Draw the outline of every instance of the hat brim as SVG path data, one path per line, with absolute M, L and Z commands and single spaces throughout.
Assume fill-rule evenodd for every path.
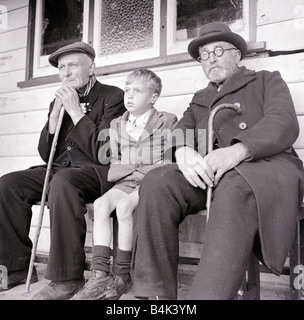
M 215 33 L 205 35 L 195 39 L 190 42 L 188 46 L 188 52 L 193 59 L 197 60 L 199 56 L 199 47 L 204 46 L 204 45 L 212 42 L 221 41 L 225 41 L 230 43 L 240 50 L 241 54 L 241 59 L 243 59 L 244 58 L 247 51 L 247 45 L 244 39 L 239 35 L 235 33 L 229 32 L 213 32 Z
M 57 68 L 58 66 L 58 60 L 60 55 L 71 53 L 82 53 L 87 55 L 88 56 L 94 61 L 94 56 L 90 54 L 85 50 L 80 48 L 63 48 L 58 50 L 49 56 L 49 63 L 53 66 Z

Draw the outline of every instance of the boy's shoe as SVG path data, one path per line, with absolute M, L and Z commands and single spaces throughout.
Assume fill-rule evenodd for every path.
M 2 278 L 1 276 L 0 281 L 0 292 L 6 291 L 18 285 L 27 283 L 26 282 L 28 273 L 28 269 L 25 269 L 17 271 L 8 273 L 8 280 L 6 284 Z M 31 284 L 37 282 L 38 280 L 37 272 L 35 266 L 33 266 L 33 268 L 30 282 Z
M 130 274 L 124 275 L 111 275 L 99 270 L 92 270 L 92 274 L 90 279 L 85 285 L 82 290 L 73 296 L 71 300 L 118 300 L 122 294 L 127 293 L 131 289 L 132 283 Z
M 130 290 L 132 286 L 132 282 L 130 273 L 122 275 L 113 275 L 112 280 L 112 281 L 105 291 L 105 296 L 104 300 L 117 300 L 124 294 L 128 293 Z
M 74 295 L 71 299 L 72 300 L 103 300 L 104 298 L 104 293 L 107 287 L 111 282 L 112 281 L 112 277 L 106 272 L 99 270 L 92 270 L 90 278 L 81 290 Z

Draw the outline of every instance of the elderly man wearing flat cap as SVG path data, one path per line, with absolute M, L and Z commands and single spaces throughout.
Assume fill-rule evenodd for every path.
M 46 278 L 52 280 L 48 286 L 34 296 L 34 299 L 48 299 L 53 300 L 70 298 L 84 283 L 83 271 L 85 259 L 84 246 L 86 227 L 84 215 L 86 211 L 85 203 L 92 202 L 112 186 L 107 180 L 107 173 L 109 166 L 100 164 L 98 157 L 99 150 L 105 142 L 99 138 L 99 134 L 103 129 L 108 129 L 111 121 L 125 112 L 123 100 L 124 91 L 116 87 L 102 84 L 96 80 L 94 73 L 95 66 L 94 62 L 95 54 L 94 49 L 88 44 L 81 42 L 75 42 L 59 49 L 48 57 L 50 64 L 58 69 L 62 85 L 55 93 L 55 97 L 50 106 L 47 122 L 41 133 L 38 148 L 41 158 L 47 163 L 61 107 L 65 109 L 50 176 L 50 183 L 48 188 L 47 197 L 50 214 L 51 234 L 51 243 L 47 268 Z M 9 289 L 26 281 L 32 245 L 29 235 L 32 205 L 41 199 L 46 169 L 45 164 L 2 176 L 0 180 L 0 265 L 6 266 L 8 270 L 8 287 L 1 290 Z M 32 275 L 31 282 L 37 281 L 37 274 L 34 268 Z
M 246 53 L 246 42 L 225 24 L 215 22 L 202 26 L 200 37 L 190 42 L 188 49 L 189 54 L 200 63 L 206 76 L 210 81 L 207 87 L 195 93 L 191 102 L 177 126 L 185 134 L 185 140 L 174 146 L 176 163 L 150 171 L 141 183 L 140 197 L 136 212 L 137 217 L 134 270 L 134 285 L 135 295 L 139 297 L 154 297 L 154 299 L 177 299 L 177 279 L 179 248 L 179 225 L 187 215 L 193 214 L 206 207 L 206 187 L 213 187 L 213 194 L 200 262 L 188 298 L 193 299 L 234 299 L 241 285 L 251 251 L 274 273 L 279 275 L 283 267 L 294 237 L 297 215 L 303 196 L 304 180 L 303 165 L 292 147 L 299 134 L 299 128 L 291 96 L 287 86 L 278 72 L 254 71 L 237 66 Z M 207 126 L 209 116 L 212 110 L 223 103 L 240 105 L 241 114 L 229 109 L 223 109 L 217 113 L 214 119 L 214 148 L 207 154 L 200 152 L 199 144 L 204 144 L 205 135 L 199 135 Z M 186 139 L 187 135 L 193 129 L 194 139 Z

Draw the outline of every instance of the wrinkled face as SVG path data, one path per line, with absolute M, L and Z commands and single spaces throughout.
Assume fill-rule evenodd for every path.
M 59 76 L 63 84 L 67 84 L 78 90 L 84 87 L 88 83 L 90 75 L 94 74 L 95 65 L 90 58 L 86 55 L 82 53 L 68 53 L 60 56 L 58 60 L 58 64 Z
M 241 54 L 239 50 L 235 48 L 232 44 L 224 41 L 220 41 L 218 42 L 213 42 L 205 45 L 199 48 L 199 54 L 205 51 L 209 53 L 209 58 L 205 61 L 202 60 L 201 62 L 203 70 L 207 78 L 211 81 L 217 84 L 221 83 L 225 81 L 229 78 L 236 72 L 238 68 L 238 64 L 241 58 Z M 224 51 L 223 55 L 219 57 L 215 55 L 213 51 L 218 47 L 225 49 L 230 49 L 225 51 Z

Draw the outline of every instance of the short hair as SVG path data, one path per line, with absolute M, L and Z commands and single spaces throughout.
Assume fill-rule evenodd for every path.
M 162 82 L 160 78 L 152 71 L 148 69 L 138 69 L 129 74 L 128 76 L 125 83 L 127 85 L 131 84 L 133 81 L 139 79 L 147 84 L 149 88 L 152 92 L 157 94 L 160 95 L 162 88 Z

